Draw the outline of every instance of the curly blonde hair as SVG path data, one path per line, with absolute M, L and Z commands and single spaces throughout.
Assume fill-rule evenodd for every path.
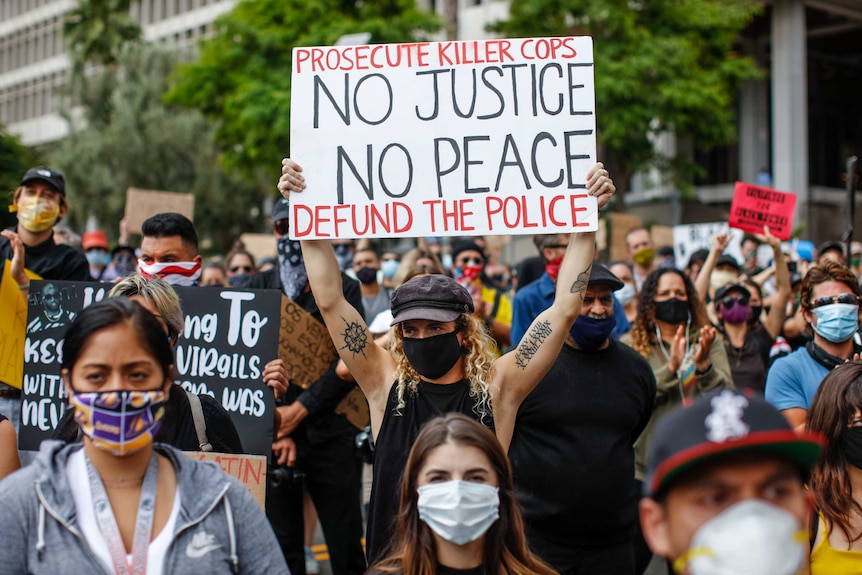
M 468 314 L 461 314 L 456 320 L 457 328 L 465 333 L 462 349 L 465 376 L 469 384 L 469 395 L 476 400 L 474 411 L 482 423 L 490 423 L 493 413 L 490 389 L 490 383 L 493 376 L 493 367 L 495 359 L 491 340 L 483 323 Z M 395 369 L 397 401 L 395 412 L 399 415 L 406 404 L 405 393 L 417 394 L 421 377 L 411 366 L 404 353 L 402 340 L 401 323 L 394 327 L 390 344 L 390 350 L 396 362 L 396 371 Z

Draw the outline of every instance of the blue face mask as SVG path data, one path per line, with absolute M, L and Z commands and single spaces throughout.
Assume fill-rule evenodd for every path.
M 817 318 L 817 324 L 813 328 L 815 332 L 828 341 L 835 343 L 841 343 L 851 338 L 858 328 L 858 306 L 851 304 L 839 304 L 835 303 L 817 307 L 812 310 Z
M 384 277 L 388 279 L 393 279 L 398 270 L 399 266 L 399 261 L 392 259 L 388 259 L 383 261 L 381 268 Z
M 602 319 L 593 318 L 588 316 L 580 316 L 570 329 L 570 334 L 579 348 L 586 351 L 593 351 L 598 349 L 604 345 L 615 327 L 615 320 L 612 314 Z

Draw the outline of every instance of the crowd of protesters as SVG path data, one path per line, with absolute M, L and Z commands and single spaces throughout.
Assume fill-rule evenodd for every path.
M 77 236 L 60 222 L 70 208 L 62 172 L 46 167 L 29 169 L 10 200 L 19 222 L 0 236 L 0 259 L 25 299 L 32 279 L 111 283 L 110 297 L 75 314 L 51 316 L 51 293 L 40 293 L 46 312 L 31 320 L 67 326 L 62 375 L 70 406 L 35 459 L 19 456 L 15 435 L 21 408 L 21 390 L 0 383 L 0 565 L 9 573 L 314 573 L 319 568 L 310 549 L 317 524 L 322 528 L 333 573 L 640 575 L 674 573 L 828 574 L 862 572 L 862 339 L 859 332 L 861 244 L 825 243 L 814 253 L 780 241 L 767 229 L 742 241 L 739 261 L 727 252 L 731 236 L 722 233 L 683 263 L 641 227 L 627 231 L 625 260 L 601 262 L 592 232 L 535 236 L 536 257 L 506 264 L 480 237 L 461 237 L 447 244 L 430 237 L 386 251 L 365 240 L 290 240 L 290 195 L 316 193 L 296 162 L 285 158 L 270 221 L 274 252 L 258 259 L 240 241 L 223 257 L 203 259 L 193 223 L 177 213 L 160 213 L 144 221 L 137 246 L 121 221 L 117 244 L 97 229 Z M 279 358 L 267 358 L 261 378 L 276 405 L 265 509 L 261 510 L 242 485 L 176 450 L 244 453 L 242 442 L 225 408 L 208 394 L 197 395 L 173 382 L 172 348 L 182 336 L 184 315 L 173 286 L 276 290 L 325 326 L 339 356 L 305 389 Z M 616 189 L 604 166 L 597 163 L 586 175 L 585 188 L 603 208 Z M 359 429 L 338 406 L 350 393 L 361 391 L 368 405 L 367 428 Z

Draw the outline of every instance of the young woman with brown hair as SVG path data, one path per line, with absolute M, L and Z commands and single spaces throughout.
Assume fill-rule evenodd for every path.
M 858 572 L 862 561 L 862 362 L 853 362 L 834 368 L 821 383 L 808 412 L 807 429 L 825 435 L 827 443 L 811 473 L 810 488 L 818 515 L 812 544 L 811 563 L 811 575 L 826 575 Z
M 462 414 L 451 413 L 428 422 L 417 437 L 410 452 L 402 481 L 396 535 L 384 558 L 369 570 L 369 575 L 395 574 L 412 575 L 443 575 L 454 573 L 465 575 L 550 575 L 557 573 L 530 552 L 526 541 L 522 516 L 514 497 L 511 467 L 499 442 L 490 430 Z

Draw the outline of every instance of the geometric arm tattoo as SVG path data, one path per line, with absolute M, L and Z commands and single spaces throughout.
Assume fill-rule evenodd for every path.
M 342 335 L 343 340 L 345 344 L 341 349 L 348 349 L 355 356 L 361 353 L 367 359 L 365 353 L 365 349 L 368 344 L 368 338 L 365 326 L 358 322 L 349 322 L 342 316 L 342 320 L 347 325 Z

